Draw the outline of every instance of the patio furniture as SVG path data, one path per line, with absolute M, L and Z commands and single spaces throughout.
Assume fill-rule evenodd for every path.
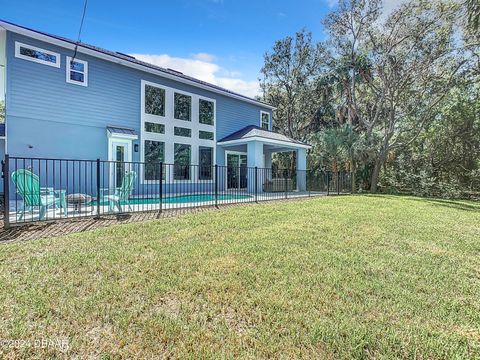
M 117 208 L 119 212 L 123 212 L 122 204 L 127 204 L 129 211 L 131 211 L 131 206 L 129 200 L 131 194 L 133 190 L 135 180 L 137 176 L 135 171 L 131 171 L 126 173 L 123 177 L 121 186 L 113 190 L 115 190 L 114 194 L 110 195 L 106 195 L 102 196 L 103 201 L 108 201 L 109 205 L 109 212 L 113 212 L 115 207 Z M 110 191 L 110 189 L 102 189 L 102 192 L 106 192 Z
M 77 193 L 73 193 L 75 194 L 70 194 L 66 196 L 66 199 L 67 203 L 74 206 L 74 211 L 80 214 L 81 212 L 82 206 L 86 208 L 89 204 L 91 208 L 90 211 L 91 213 L 94 209 L 93 202 L 92 204 L 93 197 L 87 194 Z
M 26 169 L 20 169 L 12 173 L 11 177 L 14 184 L 15 184 L 17 193 L 22 197 L 24 202 L 23 209 L 20 214 L 19 221 L 21 221 L 27 211 L 31 211 L 35 207 L 39 207 L 39 220 L 44 220 L 48 207 L 51 206 L 59 207 L 63 209 L 63 215 L 67 214 L 67 209 L 65 196 L 66 190 L 55 190 L 51 187 L 41 188 L 39 178 L 37 175 Z
M 263 191 L 266 192 L 284 192 L 285 190 L 289 191 L 293 191 L 293 183 L 292 179 L 278 178 L 273 178 L 275 179 L 267 180 L 263 185 Z

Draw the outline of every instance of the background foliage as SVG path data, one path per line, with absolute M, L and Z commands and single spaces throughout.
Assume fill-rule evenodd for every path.
M 324 42 L 315 43 L 307 30 L 303 29 L 293 36 L 277 41 L 272 50 L 266 53 L 261 82 L 264 100 L 277 107 L 274 116 L 274 130 L 296 139 L 308 142 L 314 146 L 309 155 L 309 167 L 313 169 L 345 170 L 353 172 L 352 189 L 358 191 L 406 192 L 426 196 L 453 197 L 475 196 L 480 190 L 480 51 L 478 35 L 479 8 L 475 2 L 431 1 L 418 0 L 404 3 L 391 13 L 384 13 L 380 0 L 344 0 L 324 21 L 328 36 Z M 284 166 L 294 166 L 292 155 L 282 154 L 275 159 Z

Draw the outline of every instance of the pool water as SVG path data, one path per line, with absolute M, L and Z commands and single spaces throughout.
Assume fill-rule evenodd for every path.
M 211 202 L 215 201 L 215 194 L 191 194 L 193 195 L 169 196 L 162 198 L 162 204 L 175 204 L 194 203 Z M 126 201 L 121 202 L 121 204 L 139 205 L 146 204 L 158 204 L 161 198 L 137 198 Z M 231 200 L 242 200 L 251 198 L 253 197 L 249 195 L 233 194 L 228 194 L 226 195 L 218 195 L 218 201 Z M 100 205 L 107 206 L 109 202 L 105 201 L 101 201 Z M 96 206 L 96 201 L 92 203 Z

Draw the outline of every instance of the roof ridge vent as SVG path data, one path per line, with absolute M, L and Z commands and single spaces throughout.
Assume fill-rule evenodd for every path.
M 134 59 L 136 59 L 134 56 L 120 52 L 116 51 L 116 54 L 120 54 L 119 55 Z
M 167 68 L 167 70 L 180 74 L 184 75 L 183 74 L 182 72 L 171 68 Z

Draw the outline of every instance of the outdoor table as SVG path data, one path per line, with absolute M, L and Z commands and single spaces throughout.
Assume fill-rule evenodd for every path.
M 94 209 L 94 207 L 92 203 L 93 197 L 87 194 L 78 193 L 74 193 L 66 196 L 66 199 L 67 203 L 74 206 L 74 211 L 81 213 L 81 208 L 90 205 L 91 209 L 90 208 L 91 213 Z

